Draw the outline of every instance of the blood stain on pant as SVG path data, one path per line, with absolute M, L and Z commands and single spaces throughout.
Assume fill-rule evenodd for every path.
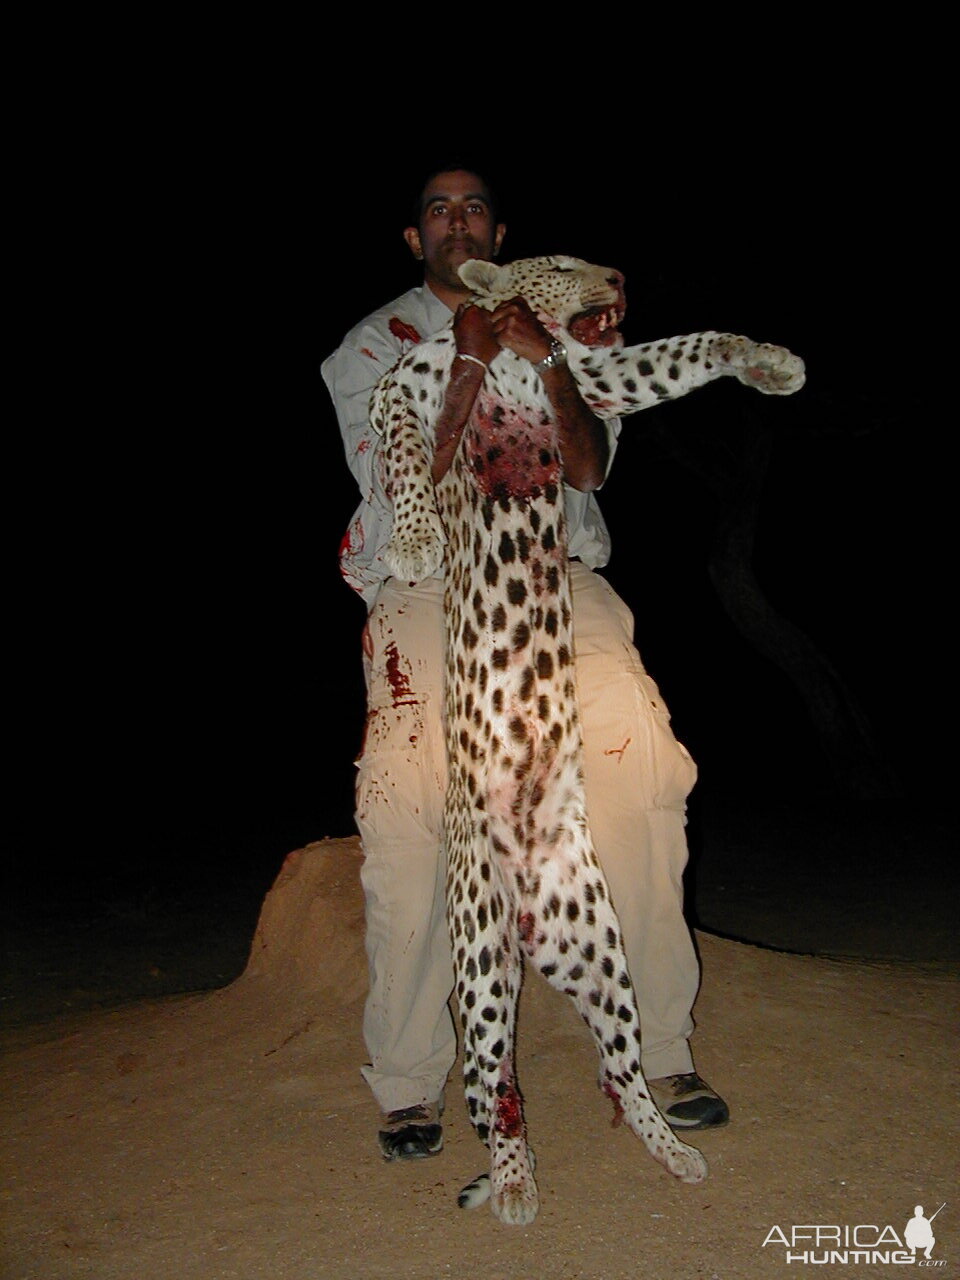
M 418 705 L 418 699 L 414 697 L 410 687 L 409 674 L 401 669 L 401 659 L 395 642 L 391 641 L 385 648 L 386 660 L 386 677 L 392 692 L 394 707 L 409 705 Z

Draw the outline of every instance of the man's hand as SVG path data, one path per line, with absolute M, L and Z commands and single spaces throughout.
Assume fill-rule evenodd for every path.
M 501 347 L 505 347 L 534 364 L 547 357 L 551 351 L 551 336 L 524 298 L 519 296 L 501 304 L 491 313 L 492 331 Z
M 453 328 L 457 352 L 480 360 L 487 365 L 499 354 L 501 346 L 495 334 L 492 323 L 492 313 L 471 303 L 465 303 L 460 305 L 455 315 Z
M 594 416 L 581 397 L 571 371 L 563 366 L 545 371 L 542 376 L 545 391 L 556 414 L 565 479 L 574 488 L 588 491 L 602 484 L 609 457 L 609 442 L 604 424 Z M 492 313 L 470 303 L 462 304 L 454 318 L 454 333 L 458 352 L 489 365 L 503 347 L 536 365 L 551 353 L 551 336 L 524 298 L 519 296 L 499 305 Z M 480 387 L 485 372 L 471 361 L 455 361 L 436 432 L 432 475 L 437 484 L 450 465 L 459 438 Z

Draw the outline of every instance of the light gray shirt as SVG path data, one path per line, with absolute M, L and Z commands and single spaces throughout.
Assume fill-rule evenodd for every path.
M 392 506 L 385 493 L 379 462 L 381 438 L 369 423 L 369 409 L 372 390 L 381 377 L 414 345 L 429 338 L 452 321 L 453 312 L 425 285 L 414 288 L 370 315 L 348 333 L 339 348 L 323 362 L 321 372 L 334 404 L 349 466 L 359 486 L 363 498 L 340 544 L 340 565 L 345 581 L 363 597 L 369 610 L 382 584 L 390 575 L 381 555 L 392 532 Z M 610 537 L 594 495 L 564 486 L 569 556 L 578 558 L 593 569 L 609 562 Z M 607 422 L 611 462 L 620 428 L 619 419 Z

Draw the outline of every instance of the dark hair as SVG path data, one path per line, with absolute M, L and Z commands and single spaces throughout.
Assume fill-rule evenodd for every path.
M 419 227 L 423 209 L 423 197 L 425 189 L 439 174 L 458 171 L 471 173 L 480 178 L 486 193 L 490 207 L 492 220 L 495 224 L 502 220 L 500 212 L 500 203 L 495 190 L 487 175 L 487 168 L 471 163 L 469 157 L 453 157 L 450 162 L 438 165 L 430 170 L 422 179 L 416 189 L 415 199 L 411 203 L 409 225 Z

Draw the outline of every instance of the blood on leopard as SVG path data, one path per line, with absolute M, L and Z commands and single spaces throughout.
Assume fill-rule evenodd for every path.
M 521 941 L 525 942 L 529 942 L 532 936 L 535 925 L 535 918 L 532 912 L 524 912 L 518 918 L 518 931 Z
M 498 1095 L 496 1107 L 497 1115 L 495 1127 L 496 1131 L 507 1137 L 516 1137 L 522 1133 L 523 1125 L 523 1118 L 521 1101 L 516 1087 L 511 1083 L 498 1085 Z
M 608 1079 L 603 1085 L 603 1089 L 606 1094 L 613 1101 L 615 1112 L 612 1122 L 612 1127 L 618 1127 L 624 1119 L 624 1113 L 619 1096 Z

